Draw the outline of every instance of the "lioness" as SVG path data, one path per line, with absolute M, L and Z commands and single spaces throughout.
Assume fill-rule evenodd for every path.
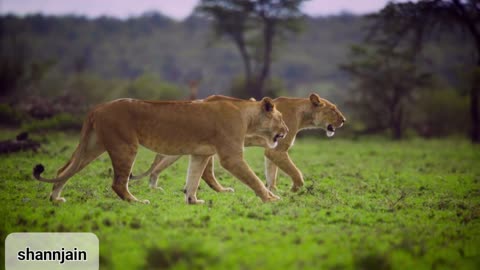
M 276 107 L 282 114 L 289 131 L 286 138 L 282 139 L 275 148 L 268 148 L 266 142 L 263 138 L 256 136 L 247 136 L 245 140 L 245 146 L 260 146 L 265 147 L 265 172 L 267 180 L 267 186 L 269 190 L 276 191 L 276 181 L 279 168 L 291 177 L 293 182 L 292 191 L 296 191 L 302 186 L 304 182 L 302 174 L 289 157 L 288 151 L 293 145 L 296 135 L 300 130 L 317 128 L 324 129 L 328 137 L 333 136 L 336 128 L 342 127 L 346 119 L 334 104 L 326 100 L 321 98 L 317 94 L 313 93 L 307 98 L 294 98 L 280 97 L 272 101 Z M 131 177 L 131 179 L 139 179 L 150 174 L 150 187 L 157 188 L 158 178 L 159 173 L 179 159 L 181 156 L 165 156 L 157 155 L 150 168 L 144 173 L 140 175 Z M 202 176 L 206 183 L 213 189 L 218 192 L 233 191 L 233 189 L 224 187 L 215 179 L 212 159 L 210 159 Z M 217 101 L 227 98 L 222 96 L 211 96 L 204 101 Z
M 270 98 L 264 98 L 261 102 L 222 100 L 209 102 L 171 101 L 149 101 L 130 99 L 121 99 L 99 105 L 90 111 L 82 127 L 80 142 L 71 158 L 58 172 L 57 179 L 47 179 L 40 176 L 44 169 L 40 164 L 34 168 L 33 175 L 37 180 L 54 184 L 50 198 L 54 201 L 66 201 L 60 195 L 63 187 L 68 179 L 106 151 L 110 156 L 114 172 L 113 189 L 121 199 L 129 201 L 140 201 L 128 191 L 128 182 L 139 144 L 159 153 L 167 155 L 191 155 L 185 195 L 187 204 L 203 203 L 195 197 L 200 177 L 211 155 L 218 154 L 221 163 L 224 168 L 251 188 L 264 202 L 278 199 L 278 197 L 269 191 L 244 161 L 243 156 L 244 138 L 248 133 L 263 138 L 270 147 L 275 147 L 279 139 L 284 137 L 288 130 L 279 112 Z M 149 200 L 143 200 L 145 204 Z

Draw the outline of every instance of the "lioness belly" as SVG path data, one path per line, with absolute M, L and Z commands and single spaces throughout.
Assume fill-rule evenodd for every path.
M 217 126 L 215 122 L 211 120 L 218 116 L 218 114 L 213 105 L 195 105 L 188 103 L 151 103 L 138 100 L 133 100 L 123 99 L 107 103 L 96 111 L 97 126 L 103 126 L 104 130 L 115 130 L 114 135 L 119 137 L 123 142 L 132 143 L 135 141 L 149 149 L 158 153 L 166 155 L 213 155 L 216 151 L 216 134 L 223 129 Z
M 198 144 L 190 142 L 181 143 L 168 141 L 166 140 L 164 141 L 156 141 L 158 142 L 152 141 L 144 142 L 140 141 L 140 144 L 153 151 L 161 154 L 168 155 L 212 155 L 216 153 L 215 147 L 211 145 L 205 144 Z

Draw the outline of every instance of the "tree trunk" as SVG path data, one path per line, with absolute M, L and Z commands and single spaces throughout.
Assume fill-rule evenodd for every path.
M 248 81 L 246 82 L 251 81 L 251 71 L 250 58 L 244 46 L 243 45 L 240 49 L 240 51 L 244 64 L 245 80 Z
M 396 109 L 393 109 L 392 111 L 391 126 L 393 139 L 395 140 L 399 140 L 403 138 L 403 129 L 402 124 L 403 112 L 401 107 L 399 107 L 398 111 L 398 113 Z
M 390 126 L 392 133 L 392 137 L 394 140 L 398 140 L 402 139 L 403 135 L 402 124 L 402 120 L 403 113 L 401 101 L 401 97 L 402 89 L 394 85 L 392 87 L 393 93 L 392 99 L 391 99 L 389 103 L 390 103 L 389 110 L 390 108 Z M 394 84 L 393 81 L 391 82 Z
M 480 77 L 479 79 L 480 73 L 480 54 L 477 61 L 476 69 L 474 72 L 474 77 L 472 81 L 472 85 L 470 91 L 470 104 L 471 122 L 471 139 L 472 143 L 480 143 L 480 134 L 479 117 L 479 89 Z
M 264 43 L 263 59 L 262 68 L 260 73 L 256 79 L 255 87 L 252 88 L 252 94 L 255 98 L 260 99 L 263 97 L 263 93 L 265 82 L 268 78 L 270 74 L 271 56 L 273 48 L 273 40 L 275 28 L 275 21 L 270 19 L 264 19 L 264 29 L 263 33 Z
M 251 61 L 250 56 L 246 48 L 245 42 L 243 38 L 244 37 L 233 37 L 234 41 L 237 46 L 243 62 L 244 63 L 245 83 L 245 90 L 250 93 L 252 86 L 252 76 Z
M 466 26 L 475 41 L 477 57 L 476 65 L 476 69 L 474 72 L 474 77 L 472 81 L 472 85 L 470 91 L 470 101 L 471 127 L 471 139 L 472 143 L 480 143 L 480 126 L 479 119 L 480 121 L 479 110 L 479 92 L 480 90 L 478 84 L 480 81 L 479 75 L 478 75 L 480 68 L 480 32 L 475 21 L 466 10 L 464 6 L 461 1 L 457 0 L 453 0 L 454 7 L 457 9 L 460 15 L 458 17 L 459 21 Z

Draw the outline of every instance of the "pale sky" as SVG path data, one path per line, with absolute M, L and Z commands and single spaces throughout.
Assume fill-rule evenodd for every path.
M 82 15 L 93 18 L 104 15 L 121 18 L 126 18 L 140 15 L 145 12 L 152 11 L 157 11 L 162 13 L 177 20 L 182 20 L 191 13 L 198 0 L 0 0 L 0 14 L 12 13 L 22 15 L 36 13 L 40 13 L 52 15 L 58 15 L 71 14 Z M 370 12 L 377 11 L 386 5 L 389 0 L 311 0 L 303 4 L 302 9 L 305 13 L 313 16 L 318 15 L 330 15 L 345 11 L 356 14 L 364 14 Z

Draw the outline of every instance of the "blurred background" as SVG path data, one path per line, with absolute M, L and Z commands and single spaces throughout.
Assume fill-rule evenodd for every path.
M 285 96 L 306 97 L 312 91 L 337 104 L 349 121 L 338 136 L 356 137 L 375 134 L 394 139 L 417 137 L 462 137 L 478 143 L 480 139 L 478 106 L 480 69 L 480 4 L 473 0 L 396 1 L 392 2 L 377 0 L 338 1 L 316 0 L 311 1 L 291 0 L 189 0 L 177 1 L 149 0 L 127 1 L 59 0 L 39 1 L 0 0 L 0 126 L 5 129 L 20 129 L 24 131 L 38 131 L 80 129 L 83 117 L 88 109 L 95 104 L 121 97 L 145 99 L 185 100 L 220 94 L 241 97 Z

